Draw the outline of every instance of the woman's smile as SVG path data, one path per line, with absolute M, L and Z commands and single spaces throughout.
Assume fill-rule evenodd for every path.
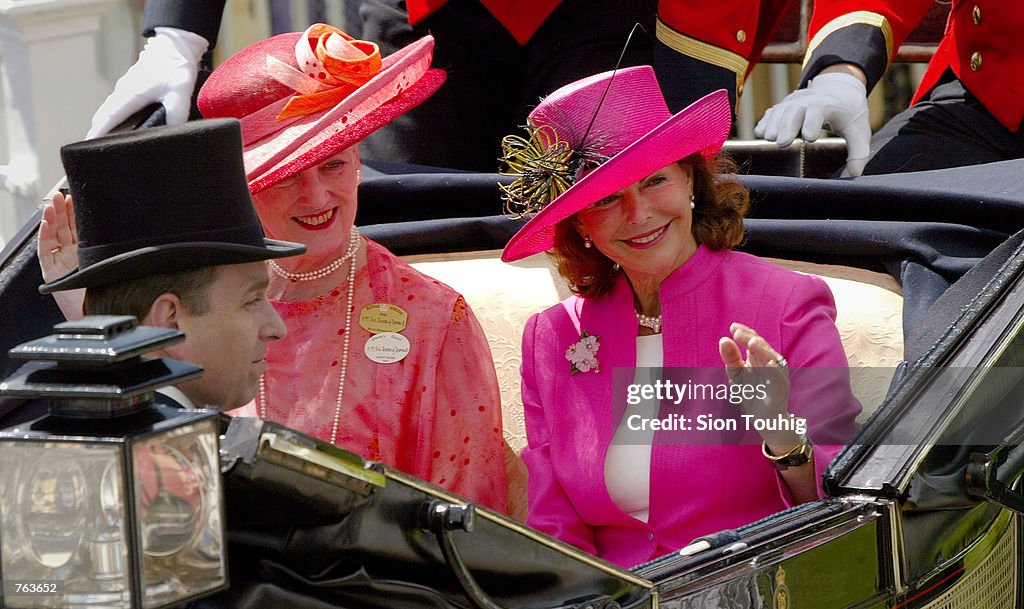
M 300 226 L 309 230 L 323 230 L 331 226 L 336 216 L 337 207 L 333 207 L 325 211 L 315 214 L 300 216 L 292 216 L 292 219 L 297 222 Z
M 658 243 L 665 234 L 671 222 L 671 221 L 659 227 L 631 238 L 623 239 L 621 241 L 631 247 L 638 249 L 646 249 L 652 247 Z

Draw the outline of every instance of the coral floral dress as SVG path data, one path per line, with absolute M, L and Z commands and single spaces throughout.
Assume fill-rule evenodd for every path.
M 489 348 L 482 328 L 463 298 L 449 287 L 413 269 L 375 242 L 367 240 L 367 264 L 357 272 L 344 396 L 335 444 L 373 461 L 379 461 L 503 512 L 507 496 L 499 390 Z M 266 418 L 329 442 L 336 406 L 346 323 L 347 284 L 342 284 L 310 301 L 273 303 L 289 330 L 285 339 L 269 343 L 265 376 Z M 383 303 L 399 307 L 407 313 L 407 324 L 400 332 L 410 343 L 405 358 L 393 363 L 376 363 L 363 350 L 373 334 L 359 324 L 360 312 L 366 307 Z M 231 414 L 260 416 L 254 401 Z

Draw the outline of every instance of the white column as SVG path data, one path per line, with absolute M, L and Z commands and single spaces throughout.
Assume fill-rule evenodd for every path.
M 102 13 L 113 5 L 115 0 L 0 0 L 0 83 L 3 105 L 3 130 L 6 138 L 7 164 L 0 166 L 0 238 L 9 238 L 32 213 L 45 193 L 64 174 L 59 157 L 60 146 L 83 138 L 95 109 L 108 92 L 109 84 L 99 74 L 96 36 Z

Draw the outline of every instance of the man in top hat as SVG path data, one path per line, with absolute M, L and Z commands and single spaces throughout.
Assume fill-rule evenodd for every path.
M 68 177 L 76 222 L 78 267 L 61 278 L 50 279 L 39 288 L 43 294 L 85 287 L 85 314 L 133 314 L 145 325 L 173 328 L 185 333 L 185 340 L 154 354 L 195 363 L 203 367 L 206 374 L 179 387 L 161 388 L 158 402 L 185 407 L 212 406 L 230 410 L 254 398 L 265 363 L 266 344 L 287 334 L 283 322 L 266 298 L 268 275 L 264 261 L 304 253 L 305 245 L 266 238 L 251 203 L 242 161 L 240 128 L 236 120 L 222 119 L 149 129 L 71 144 L 61 149 L 61 158 Z M 0 403 L 0 429 L 46 414 L 45 403 Z M 72 256 L 70 244 L 41 250 L 41 256 Z M 51 205 L 64 207 L 64 197 L 58 194 Z

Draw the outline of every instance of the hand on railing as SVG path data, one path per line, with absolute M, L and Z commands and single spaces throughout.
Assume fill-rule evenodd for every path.
M 91 138 L 106 134 L 114 127 L 136 112 L 153 103 L 160 103 L 166 108 L 166 123 L 171 125 L 184 123 L 188 118 L 193 90 L 196 82 L 200 59 L 208 47 L 208 40 L 191 32 L 168 27 L 156 27 L 154 36 L 150 38 L 135 64 L 118 80 L 113 91 L 96 111 L 87 138 Z
M 865 81 L 847 72 L 822 72 L 812 79 L 806 88 L 792 92 L 779 103 L 769 109 L 755 127 L 755 136 L 776 142 L 779 147 L 787 147 L 799 134 L 805 141 L 814 142 L 825 125 L 847 140 L 847 170 L 850 175 L 861 175 L 869 155 L 871 131 Z

